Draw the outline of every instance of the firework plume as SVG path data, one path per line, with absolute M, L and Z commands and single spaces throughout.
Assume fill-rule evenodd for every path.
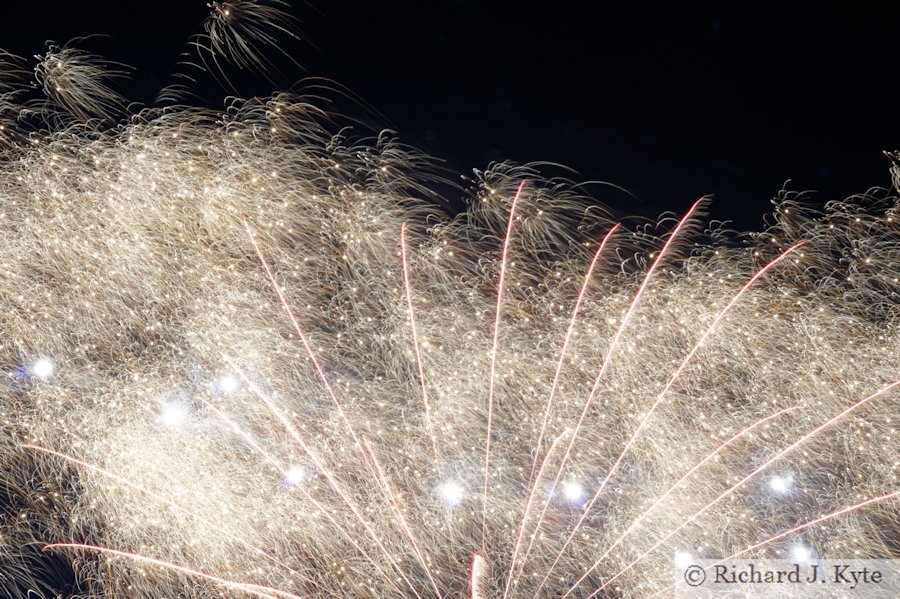
M 900 397 L 900 206 L 895 185 L 812 209 L 800 195 L 781 192 L 766 230 L 747 234 L 708 224 L 715 207 L 702 198 L 688 212 L 645 224 L 613 218 L 565 180 L 546 180 L 531 166 L 495 165 L 467 181 L 468 210 L 450 216 L 430 192 L 438 172 L 432 161 L 386 135 L 349 137 L 338 118 L 297 93 L 230 102 L 223 111 L 176 105 L 128 115 L 114 84 L 126 71 L 73 46 L 50 45 L 33 68 L 16 56 L 2 58 L 0 186 L 0 425 L 0 591 L 4 596 L 141 597 L 645 597 L 669 588 L 674 558 L 778 557 L 800 551 L 824 557 L 890 558 L 897 553 L 897 410 Z M 289 22 L 274 6 L 241 1 L 213 4 L 200 63 L 211 69 L 263 67 L 261 52 Z

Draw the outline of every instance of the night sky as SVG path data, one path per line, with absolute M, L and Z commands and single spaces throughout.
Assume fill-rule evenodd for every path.
M 889 183 L 887 159 L 880 152 L 900 147 L 896 110 L 900 100 L 896 69 L 896 40 L 900 38 L 900 9 L 890 13 L 854 4 L 853 8 L 765 9 L 755 3 L 739 9 L 727 3 L 697 6 L 669 3 L 667 8 L 635 3 L 627 9 L 617 3 L 557 2 L 536 3 L 447 0 L 354 3 L 334 0 L 295 4 L 291 9 L 300 21 L 303 41 L 288 48 L 304 70 L 289 67 L 274 82 L 283 89 L 306 77 L 322 77 L 347 87 L 381 114 L 360 114 L 369 125 L 395 129 L 402 140 L 444 161 L 455 173 L 466 174 L 497 160 L 557 162 L 576 171 L 568 176 L 577 181 L 607 180 L 630 190 L 639 200 L 599 185 L 588 190 L 620 213 L 652 215 L 664 209 L 681 210 L 702 194 L 715 194 L 711 217 L 733 219 L 741 227 L 758 227 L 772 197 L 789 178 L 792 190 L 817 190 L 818 203 Z M 58 4 L 27 2 L 3 7 L 1 47 L 27 57 L 42 51 L 45 38 L 61 42 L 76 36 L 105 32 L 111 39 L 100 42 L 109 57 L 134 65 L 140 78 L 131 95 L 150 99 L 173 71 L 185 42 L 209 12 L 203 1 Z M 248 78 L 243 95 L 267 95 L 273 84 Z M 224 93 L 201 85 L 203 95 L 213 103 Z

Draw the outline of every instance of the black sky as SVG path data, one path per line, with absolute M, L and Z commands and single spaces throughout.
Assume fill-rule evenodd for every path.
M 599 186 L 591 192 L 621 213 L 654 214 L 663 209 L 682 210 L 702 194 L 715 193 L 711 217 L 735 219 L 740 226 L 757 228 L 773 194 L 790 178 L 792 190 L 818 190 L 819 203 L 889 183 L 884 149 L 899 149 L 897 43 L 900 38 L 900 11 L 859 4 L 802 8 L 783 6 L 667 3 L 664 8 L 652 4 L 554 1 L 537 3 L 452 0 L 360 2 L 313 0 L 293 6 L 307 41 L 290 50 L 304 68 L 280 82 L 284 87 L 305 76 L 329 78 L 347 87 L 382 113 L 387 121 L 372 123 L 395 129 L 402 140 L 446 161 L 452 170 L 465 174 L 496 160 L 556 162 L 575 169 L 574 180 L 605 180 L 628 188 L 641 202 Z M 202 0 L 150 2 L 15 3 L 0 9 L 0 47 L 27 56 L 42 52 L 44 39 L 59 41 L 94 33 L 110 34 L 108 56 L 136 66 L 140 91 L 150 96 L 174 69 L 179 53 L 209 11 Z M 247 96 L 270 92 L 264 82 L 247 91 Z M 203 90 L 206 97 L 217 97 L 217 90 Z

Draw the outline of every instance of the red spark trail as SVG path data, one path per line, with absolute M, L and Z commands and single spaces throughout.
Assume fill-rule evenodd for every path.
M 489 382 L 489 390 L 487 412 L 487 430 L 485 448 L 485 457 L 482 511 L 482 550 L 485 551 L 487 530 L 486 518 L 487 514 L 489 469 L 495 383 L 495 375 L 503 290 L 506 272 L 508 252 L 515 215 L 515 210 L 527 180 L 523 180 L 520 184 L 513 199 L 509 215 L 507 229 L 502 252 L 500 275 L 499 279 L 491 356 L 491 366 Z
M 602 493 L 609 481 L 616 472 L 627 453 L 655 410 L 663 400 L 689 362 L 700 349 L 722 319 L 752 285 L 758 281 L 764 274 L 782 261 L 792 252 L 806 242 L 801 241 L 789 248 L 779 256 L 768 263 L 750 278 L 747 282 L 718 314 L 669 379 L 663 390 L 659 394 L 649 410 L 645 413 L 640 422 L 607 474 L 604 478 L 595 494 L 585 507 L 579 520 L 557 556 L 544 580 L 538 590 L 542 588 L 579 528 Z
M 400 239 L 404 286 L 409 315 L 416 360 L 425 412 L 426 424 L 433 448 L 437 468 L 440 476 L 440 459 L 437 441 L 433 428 L 431 413 L 427 393 L 424 369 L 421 356 L 412 298 L 406 240 L 406 224 L 402 223 L 401 228 Z
M 686 526 L 762 471 L 776 461 L 822 430 L 828 427 L 846 415 L 889 391 L 900 384 L 899 379 L 871 395 L 855 403 L 837 415 L 829 419 L 775 455 L 693 515 L 640 556 L 633 561 L 600 587 L 594 594 L 595 595 L 635 565 Z
M 300 577 L 306 581 L 317 586 L 315 582 L 307 578 L 280 560 L 242 539 L 230 533 L 201 515 L 145 488 L 132 482 L 125 478 L 101 467 L 60 452 L 40 446 L 25 444 L 22 448 L 49 454 L 98 473 L 123 485 L 138 491 L 160 502 L 186 514 L 196 519 L 238 543 L 250 549 L 269 560 L 285 568 L 293 574 Z
M 550 459 L 554 453 L 559 443 L 566 437 L 572 435 L 572 429 L 567 427 L 553 442 L 544 458 L 538 471 L 535 483 L 541 479 L 545 469 L 550 462 Z M 509 591 L 511 585 L 515 587 L 522 572 L 513 578 L 513 572 L 515 564 L 515 552 L 511 562 L 509 576 L 506 585 L 506 591 Z M 524 527 L 526 514 L 525 513 L 521 526 Z M 527 551 L 522 561 L 527 559 L 528 553 Z M 517 542 L 521 539 L 521 528 L 520 531 L 520 536 Z
M 591 391 L 576 425 L 554 481 L 548 495 L 552 494 L 558 484 L 564 468 L 581 427 L 588 413 L 601 381 L 607 370 L 617 345 L 629 321 L 650 281 L 655 270 L 679 234 L 698 207 L 707 198 L 703 197 L 697 200 L 677 224 L 648 270 L 624 316 L 617 331 L 614 336 L 607 351 Z M 581 521 L 579 521 L 564 545 L 538 589 L 537 593 L 542 589 L 569 543 L 576 533 Z M 549 505 L 547 500 L 535 526 L 535 532 L 539 530 Z M 534 534 L 526 551 L 527 557 L 537 535 Z
M 703 570 L 705 570 L 733 559 L 750 551 L 754 550 L 797 532 L 841 515 L 855 511 L 872 504 L 876 503 L 900 496 L 900 491 L 896 491 L 891 493 L 873 498 L 845 507 L 833 512 L 821 516 L 784 532 L 780 533 L 752 546 L 716 562 Z M 657 592 L 650 596 L 652 598 L 676 586 L 671 584 L 670 586 Z
M 509 591 L 517 558 L 521 545 L 527 518 L 537 493 L 537 487 L 535 477 L 535 471 L 543 439 L 545 435 L 551 407 L 558 385 L 566 354 L 574 329 L 578 313 L 587 290 L 595 267 L 608 241 L 621 224 L 616 223 L 604 237 L 589 266 L 574 307 L 566 335 L 563 344 L 551 388 L 545 408 L 538 439 L 535 445 L 534 457 L 528 484 L 526 488 L 530 489 L 517 535 L 503 596 L 506 599 Z M 538 481 L 546 463 L 545 459 L 538 474 Z
M 80 549 L 108 554 L 154 565 L 185 574 L 205 579 L 227 588 L 240 591 L 260 597 L 275 599 L 282 597 L 289 599 L 304 599 L 299 596 L 288 592 L 260 585 L 230 581 L 173 563 L 141 555 L 94 545 L 75 543 L 53 543 L 44 546 L 43 551 L 62 548 Z
M 360 512 L 358 507 L 344 491 L 321 459 L 306 443 L 292 424 L 271 401 L 228 357 L 223 356 L 224 360 L 233 368 L 247 385 L 253 394 L 257 396 L 283 425 L 307 455 L 335 492 L 345 503 L 384 555 L 398 571 L 400 575 L 410 588 L 416 597 L 421 597 L 412 583 L 392 555 L 384 546 L 367 520 Z M 358 447 L 362 450 L 362 444 Z
M 275 276 L 254 236 L 245 214 L 242 219 L 251 243 L 277 297 L 300 339 L 316 371 L 339 413 L 339 414 L 355 443 L 356 448 L 360 448 L 360 443 L 352 425 L 336 396 L 326 375 L 317 358 L 306 336 L 299 325 L 298 321 L 279 285 Z
M 438 598 L 441 599 L 442 595 L 438 586 L 432 575 L 427 563 L 414 536 L 412 531 L 403 515 L 400 503 L 390 486 L 384 471 L 377 459 L 373 449 L 364 434 L 361 440 L 379 475 L 379 479 L 383 487 L 383 491 L 388 501 L 395 513 L 402 528 L 408 539 Z
M 779 411 L 764 418 L 743 429 L 720 445 L 712 452 L 695 465 L 658 498 L 654 502 L 646 511 L 635 519 L 632 523 L 569 590 L 561 599 L 567 598 L 588 575 L 602 563 L 605 558 L 618 546 L 635 527 L 679 486 L 707 462 L 712 459 L 733 442 L 760 426 L 786 413 L 800 409 L 796 406 Z
M 334 519 L 329 510 L 320 502 L 313 497 L 302 485 L 297 488 L 305 499 L 318 509 L 320 513 L 326 517 L 335 528 L 339 532 L 348 540 L 361 555 L 371 562 L 374 567 L 383 578 L 396 588 L 395 581 L 384 571 L 376 560 L 364 549 L 357 542 L 354 535 L 350 533 Z M 286 469 L 268 452 L 263 448 L 245 431 L 220 410 L 204 399 L 200 398 L 202 402 L 215 412 L 218 417 L 228 424 L 251 447 L 259 453 L 287 479 L 289 475 Z

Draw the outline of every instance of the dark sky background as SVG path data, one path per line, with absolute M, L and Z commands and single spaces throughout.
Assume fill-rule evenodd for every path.
M 772 197 L 789 178 L 794 190 L 818 190 L 818 203 L 889 183 L 883 150 L 900 148 L 897 41 L 900 37 L 900 10 L 854 3 L 832 8 L 825 3 L 802 9 L 781 6 L 667 3 L 666 8 L 640 3 L 574 2 L 486 2 L 475 0 L 349 2 L 342 0 L 312 0 L 292 6 L 307 41 L 290 49 L 306 72 L 294 71 L 280 82 L 284 87 L 305 76 L 330 78 L 350 89 L 384 115 L 386 121 L 368 121 L 397 130 L 401 140 L 443 160 L 456 173 L 468 173 L 495 160 L 558 162 L 575 170 L 574 180 L 605 180 L 629 189 L 640 201 L 601 186 L 591 188 L 592 194 L 621 213 L 654 214 L 663 209 L 683 210 L 702 194 L 715 193 L 711 218 L 730 218 L 743 227 L 758 227 Z M 94 33 L 110 34 L 107 55 L 137 67 L 141 89 L 149 97 L 172 71 L 187 38 L 198 30 L 209 10 L 203 0 L 143 2 L 15 2 L 0 7 L 0 47 L 27 56 L 42 52 L 44 39 L 59 41 Z M 246 95 L 266 94 L 271 86 L 263 83 Z M 216 98 L 220 92 L 206 88 L 205 97 Z

